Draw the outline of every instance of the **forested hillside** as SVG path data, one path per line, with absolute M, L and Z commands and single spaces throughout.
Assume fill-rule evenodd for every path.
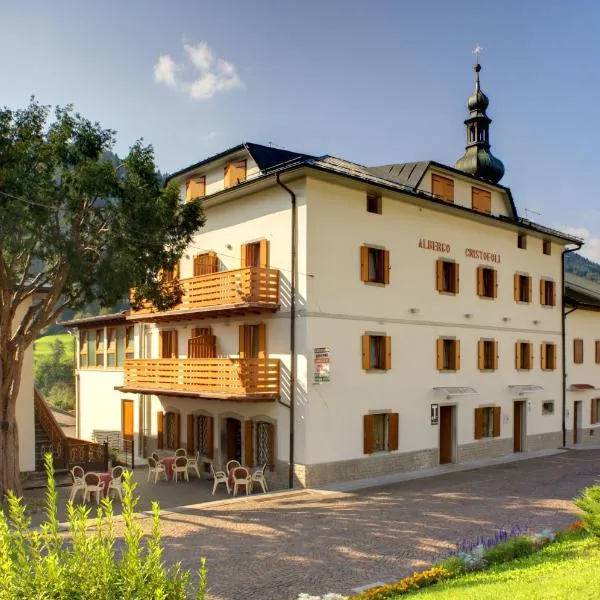
M 591 280 L 591 281 L 600 282 L 600 264 L 594 262 L 576 253 L 570 253 L 565 255 L 565 268 L 566 272 L 571 273 L 580 277 Z

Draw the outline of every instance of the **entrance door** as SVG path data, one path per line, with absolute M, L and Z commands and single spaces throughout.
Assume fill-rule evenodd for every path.
M 446 464 L 454 462 L 454 422 L 455 406 L 440 406 L 439 411 L 439 418 L 440 422 L 439 427 L 439 464 Z
M 582 424 L 582 401 L 574 401 L 573 420 L 573 444 L 577 444 L 581 442 L 581 437 L 580 432 Z
M 513 430 L 513 453 L 524 452 L 525 422 L 525 412 L 524 414 L 525 401 L 514 401 Z
M 242 462 L 242 446 L 241 423 L 238 419 L 232 418 L 227 418 L 226 423 L 226 461 L 235 460 Z
M 128 400 L 124 399 L 122 402 L 122 430 L 123 450 L 126 450 L 126 447 L 131 440 L 133 440 L 134 428 L 134 411 L 133 400 Z

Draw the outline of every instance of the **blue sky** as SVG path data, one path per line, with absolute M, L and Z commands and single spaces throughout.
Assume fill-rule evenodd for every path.
M 588 1 L 534 0 L 479 3 L 464 0 L 380 1 L 305 0 L 301 2 L 263 1 L 138 0 L 90 2 L 59 0 L 4 0 L 0 20 L 0 103 L 14 108 L 26 105 L 30 94 L 47 104 L 73 103 L 80 113 L 118 131 L 117 153 L 123 154 L 139 136 L 155 147 L 158 166 L 171 172 L 242 141 L 269 143 L 314 154 L 332 154 L 366 165 L 429 159 L 452 165 L 464 150 L 466 101 L 473 88 L 473 46 L 481 44 L 482 88 L 490 98 L 492 151 L 504 162 L 507 171 L 502 183 L 511 187 L 518 207 L 542 213 L 530 217 L 542 223 L 578 232 L 589 240 L 587 255 L 600 260 L 600 210 L 597 181 L 600 90 L 598 75 L 600 2 Z

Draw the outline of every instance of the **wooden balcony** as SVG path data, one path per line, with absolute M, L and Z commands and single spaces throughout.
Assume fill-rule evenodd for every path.
M 272 401 L 278 399 L 280 388 L 280 359 L 235 359 L 223 358 L 201 359 L 187 358 L 185 359 L 138 359 L 125 361 L 124 372 L 124 386 L 117 388 L 122 391 L 160 395 L 183 396 L 222 400 L 247 401 Z
M 196 319 L 203 316 L 210 317 L 249 313 L 274 312 L 279 308 L 279 271 L 275 269 L 254 267 L 218 272 L 179 280 L 182 291 L 181 303 L 167 311 L 157 312 L 150 302 L 128 316 L 128 320 L 148 320 L 157 321 L 161 320 Z

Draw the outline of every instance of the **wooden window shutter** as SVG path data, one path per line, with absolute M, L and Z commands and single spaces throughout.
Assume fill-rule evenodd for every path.
M 206 444 L 207 448 L 207 454 L 208 458 L 214 458 L 214 419 L 211 415 L 211 417 L 207 417 L 208 421 L 207 440 Z
M 432 194 L 439 197 L 445 201 L 450 202 L 454 202 L 454 181 L 449 178 L 434 174 L 432 174 Z
M 373 422 L 372 415 L 364 415 L 363 418 L 364 438 L 364 442 L 363 449 L 364 454 L 371 454 L 373 451 Z
M 387 370 L 391 369 L 392 356 L 391 358 L 391 336 L 386 336 L 384 341 L 385 345 L 385 367 L 383 367 Z
M 239 325 L 239 358 L 246 358 L 247 334 L 247 325 Z
M 484 276 L 483 278 L 484 267 L 479 266 L 477 269 L 477 295 L 481 297 L 484 295 Z
M 224 168 L 224 187 L 227 188 L 231 187 L 231 183 L 232 171 L 233 167 L 231 164 L 227 164 Z
M 543 279 L 540 279 L 540 291 L 539 289 L 540 295 L 540 305 L 545 305 L 545 283 Z
M 497 273 L 496 269 L 493 269 L 492 274 L 492 296 L 493 298 L 497 298 Z
M 472 187 L 472 208 L 477 211 L 487 213 L 491 213 L 491 192 L 474 187 Z
M 269 241 L 265 239 L 261 239 L 259 243 L 260 251 L 260 268 L 268 268 L 269 264 Z
M 259 344 L 258 358 L 263 359 L 267 359 L 266 336 L 266 324 L 262 323 L 258 325 L 258 346 Z
M 242 244 L 241 247 L 241 268 L 244 268 L 248 266 L 248 244 Z
M 363 335 L 361 340 L 362 342 L 362 368 L 366 370 L 370 368 L 370 335 Z
M 444 263 L 442 259 L 438 259 L 436 262 L 436 291 L 443 291 L 443 265 Z
M 174 440 L 176 449 L 181 448 L 181 417 L 179 413 L 173 413 L 175 432 Z
M 596 364 L 600 364 L 600 340 L 596 340 L 595 343 L 595 362 Z
M 574 363 L 580 364 L 583 363 L 583 339 L 574 339 L 573 342 L 574 359 Z
M 591 424 L 594 424 L 598 422 L 598 401 L 596 398 L 592 398 L 591 401 L 591 416 L 590 420 Z
M 483 438 L 483 408 L 476 408 L 474 412 L 475 418 L 475 425 L 474 440 L 478 440 Z
M 532 298 L 533 298 L 532 294 L 533 282 L 533 278 L 531 277 L 527 277 L 528 291 L 527 301 L 532 303 Z
M 254 466 L 254 458 L 253 435 L 253 421 L 249 420 L 244 422 L 244 457 L 245 465 L 249 467 Z
M 438 338 L 437 341 L 436 348 L 437 346 L 437 369 L 441 371 L 444 367 L 443 357 L 444 355 L 444 341 L 442 338 Z
M 160 331 L 159 334 L 159 352 L 158 356 L 161 358 L 163 358 L 163 338 L 165 333 L 164 331 Z
M 187 414 L 187 432 L 186 430 L 187 437 L 187 442 L 186 447 L 189 454 L 195 452 L 194 441 L 194 416 L 191 414 Z
M 556 283 L 553 282 L 552 287 L 552 306 L 556 306 L 556 287 L 557 289 Z
M 496 370 L 498 369 L 498 342 L 494 340 L 493 345 L 493 369 Z
M 479 340 L 478 343 L 478 369 L 483 371 L 485 367 L 484 354 L 485 343 L 484 340 Z
M 174 329 L 171 333 L 171 340 L 170 357 L 173 358 L 177 358 L 178 356 L 178 331 Z
M 369 282 L 369 248 L 366 246 L 361 246 L 360 250 L 361 264 L 361 281 L 365 282 Z
M 390 275 L 389 250 L 383 250 L 383 284 L 390 284 Z
M 531 342 L 527 344 L 527 369 L 532 369 L 533 367 L 533 342 L 532 344 Z
M 459 274 L 459 263 L 453 263 L 454 265 L 453 274 L 454 272 L 454 287 L 453 292 L 457 294 L 459 293 L 459 281 L 460 283 Z
M 514 278 L 514 298 L 516 302 L 519 302 L 520 298 L 520 275 L 517 273 L 515 273 Z
M 521 366 L 521 344 L 520 342 L 516 342 L 515 347 L 515 368 L 520 370 Z
M 540 348 L 540 363 L 541 369 L 546 370 L 550 367 L 547 363 L 547 348 L 545 343 L 541 343 Z
M 275 425 L 271 423 L 268 423 L 268 442 L 269 446 L 268 453 L 268 466 L 272 471 L 275 467 Z
M 499 437 L 501 429 L 501 407 L 493 407 L 493 437 Z
M 460 340 L 455 340 L 454 349 L 455 347 L 455 369 L 456 371 L 460 370 Z
M 388 450 L 393 451 L 398 450 L 399 446 L 399 413 L 390 413 L 388 416 Z
M 164 449 L 164 412 L 160 411 L 157 414 L 157 449 Z

